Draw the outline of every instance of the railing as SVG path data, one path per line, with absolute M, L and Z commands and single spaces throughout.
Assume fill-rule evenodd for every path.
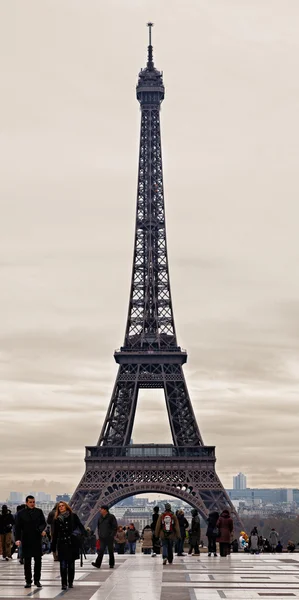
M 149 444 L 145 445 L 139 444 L 141 445 L 117 446 L 91 446 L 86 447 L 86 458 L 116 458 L 120 457 L 137 458 L 155 458 L 172 457 L 215 458 L 215 447 L 207 446 L 178 447 L 170 444 Z

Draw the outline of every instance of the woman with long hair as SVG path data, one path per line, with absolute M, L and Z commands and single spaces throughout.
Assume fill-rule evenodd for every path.
M 68 588 L 73 588 L 73 584 L 75 572 L 75 560 L 79 559 L 80 541 L 80 535 L 86 535 L 86 531 L 79 518 L 72 510 L 70 506 L 65 502 L 62 501 L 58 503 L 54 519 L 53 535 L 52 542 L 52 551 L 57 552 L 60 565 L 62 591 Z

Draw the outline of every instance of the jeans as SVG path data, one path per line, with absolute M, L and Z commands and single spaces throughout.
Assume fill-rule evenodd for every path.
M 177 540 L 177 552 L 178 556 L 182 555 L 183 551 L 184 543 L 184 539 L 182 536 L 181 538 Z
M 208 552 L 211 553 L 216 553 L 216 536 L 214 535 L 210 535 L 212 536 L 208 536 Z
M 162 558 L 164 559 L 168 559 L 168 562 L 171 564 L 173 561 L 173 541 L 168 538 L 164 538 L 163 540 L 162 538 Z
M 109 565 L 110 567 L 114 567 L 115 562 L 114 555 L 114 541 L 113 537 L 109 538 L 100 538 L 100 547 L 96 561 L 95 560 L 97 566 L 100 567 L 102 562 L 103 556 L 107 547 L 109 554 Z
M 32 573 L 31 564 L 32 558 L 30 557 L 24 557 L 24 567 L 25 579 L 27 584 L 31 584 L 32 582 Z M 40 581 L 41 573 L 41 555 L 37 555 L 33 557 L 34 559 L 34 583 L 36 583 Z
M 135 554 L 136 548 L 136 542 L 129 542 L 130 554 Z
M 68 585 L 66 584 L 72 585 L 74 580 L 75 570 L 75 563 L 76 562 L 72 561 L 61 560 L 60 563 L 60 567 L 61 581 L 62 585 Z

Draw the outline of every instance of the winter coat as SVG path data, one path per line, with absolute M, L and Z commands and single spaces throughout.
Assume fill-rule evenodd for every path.
M 125 544 L 127 540 L 126 537 L 126 532 L 122 530 L 123 531 L 117 531 L 117 532 L 114 539 L 115 539 L 115 542 L 119 544 Z
M 250 549 L 253 551 L 258 551 L 259 547 L 259 540 L 258 535 L 252 534 L 250 537 Z
M 219 518 L 219 513 L 215 511 L 210 513 L 207 522 L 207 531 L 206 533 L 207 537 L 216 537 L 214 530 L 216 529 L 216 525 Z
M 74 513 L 68 513 L 68 515 L 64 517 L 60 516 L 54 519 L 53 535 L 51 548 L 53 552 L 58 552 L 58 561 L 74 561 L 79 559 L 81 542 L 80 535 L 74 535 L 74 531 L 79 534 L 86 535 L 86 532 L 78 516 Z
M 176 515 L 170 511 L 164 511 L 168 513 L 171 512 L 171 513 L 174 520 L 173 532 L 166 538 L 172 541 L 176 539 L 180 539 L 180 529 L 178 520 Z M 155 535 L 157 538 L 164 539 L 165 535 L 162 526 L 162 518 L 164 514 L 163 512 L 159 517 L 157 522 L 155 531 Z
M 151 529 L 144 529 L 143 534 L 143 539 L 142 548 L 145 549 L 151 549 L 153 546 L 152 535 L 153 535 Z
M 53 536 L 54 528 L 54 522 L 56 511 L 55 507 L 54 509 L 52 509 L 48 515 L 47 520 L 47 524 L 50 525 L 51 531 L 51 537 Z
M 185 539 L 186 535 L 186 530 L 189 526 L 189 524 L 187 520 L 184 515 L 177 515 L 178 520 L 179 524 L 180 532 L 181 539 Z
M 269 537 L 269 541 L 272 547 L 273 546 L 277 546 L 277 545 L 279 538 L 278 532 L 274 530 L 275 531 L 271 531 Z
M 6 513 L 1 512 L 0 515 L 0 534 L 3 534 L 10 533 L 15 522 L 10 510 L 6 510 L 8 511 Z
M 151 528 L 153 532 L 154 534 L 155 532 L 155 531 L 158 519 L 159 519 L 159 514 L 155 512 L 154 511 L 152 518 Z
M 140 537 L 139 533 L 135 528 L 133 529 L 127 529 L 126 535 L 128 543 L 135 543 Z
M 228 512 L 223 512 L 219 518 L 216 525 L 219 529 L 220 534 L 217 538 L 218 541 L 222 543 L 230 543 L 231 541 L 231 535 L 233 531 L 233 521 L 230 516 Z
M 29 558 L 35 556 L 42 556 L 42 533 L 46 528 L 46 523 L 44 515 L 41 509 L 35 507 L 31 509 L 26 507 L 26 508 L 18 512 L 16 516 L 15 531 L 15 535 L 16 541 L 20 540 L 22 544 L 22 554 L 23 558 Z
M 192 517 L 191 526 L 189 532 L 189 543 L 193 546 L 196 544 L 200 543 L 201 535 L 201 530 L 200 519 L 198 515 L 196 515 Z
M 105 516 L 100 515 L 98 522 L 98 535 L 99 539 L 105 539 L 114 538 L 117 532 L 117 521 L 114 515 L 108 512 Z

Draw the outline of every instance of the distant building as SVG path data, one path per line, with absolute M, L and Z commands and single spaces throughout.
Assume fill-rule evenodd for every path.
M 24 499 L 24 495 L 22 492 L 18 492 L 12 491 L 9 495 L 9 502 L 14 503 L 22 503 Z
M 247 480 L 246 476 L 242 473 L 239 473 L 239 474 L 233 477 L 233 489 L 236 490 L 245 490 L 247 487 Z
M 58 495 L 56 497 L 56 503 L 59 502 L 64 502 L 69 503 L 71 499 L 70 495 L 66 494 Z

